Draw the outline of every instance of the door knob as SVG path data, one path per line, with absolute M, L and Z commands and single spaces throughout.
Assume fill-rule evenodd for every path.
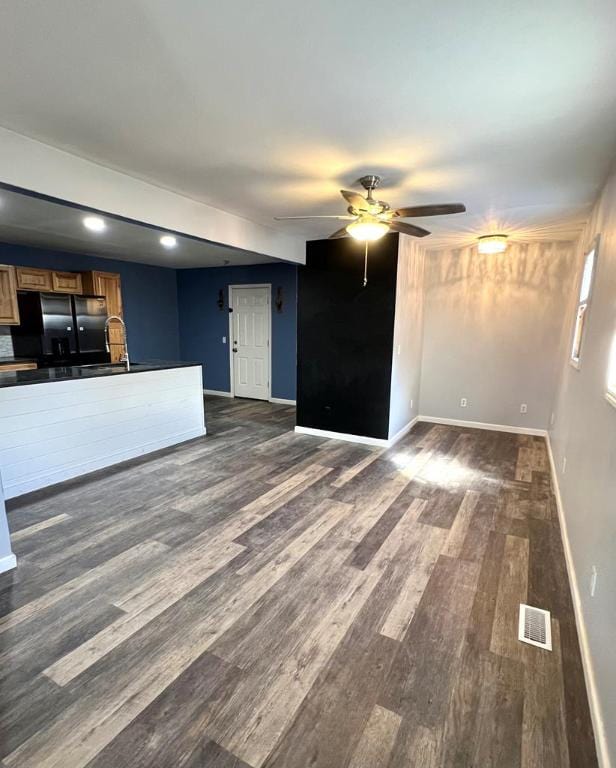
M 237 353 L 237 351 L 238 351 L 236 347 L 233 347 L 232 351 L 234 352 L 232 353 Z

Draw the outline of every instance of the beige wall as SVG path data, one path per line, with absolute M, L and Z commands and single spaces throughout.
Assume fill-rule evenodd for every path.
M 595 723 L 596 734 L 611 754 L 612 764 L 616 762 L 616 408 L 605 399 L 607 371 L 611 344 L 616 332 L 616 172 L 606 186 L 580 242 L 576 259 L 576 279 L 571 291 L 559 364 L 559 384 L 554 408 L 555 420 L 550 436 L 561 494 L 572 563 L 579 592 L 579 600 L 596 689 L 597 705 L 604 723 Z M 600 240 L 594 286 L 582 351 L 581 366 L 578 371 L 568 363 L 580 271 L 584 254 L 598 233 Z M 590 597 L 590 583 L 593 565 L 598 573 L 595 597 Z M 566 456 L 566 468 L 563 472 L 563 461 Z
M 425 272 L 425 309 L 420 404 L 421 415 L 547 430 L 557 381 L 560 336 L 571 286 L 574 244 L 558 242 L 536 242 L 528 244 L 511 244 L 504 254 L 482 256 L 472 247 L 427 252 Z M 521 403 L 527 404 L 527 414 L 520 414 Z M 467 408 L 459 407 L 462 397 L 468 400 Z

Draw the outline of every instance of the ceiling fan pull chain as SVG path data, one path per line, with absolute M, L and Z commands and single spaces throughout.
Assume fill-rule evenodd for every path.
M 363 286 L 364 288 L 367 284 L 367 275 L 368 253 L 368 242 L 366 239 L 365 244 L 365 250 L 364 267 L 364 271 Z

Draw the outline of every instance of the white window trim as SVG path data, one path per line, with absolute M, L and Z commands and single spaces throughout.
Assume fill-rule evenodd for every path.
M 577 287 L 577 300 L 575 306 L 575 314 L 572 331 L 570 338 L 569 351 L 568 355 L 569 363 L 575 370 L 581 370 L 581 364 L 583 353 L 584 343 L 590 315 L 599 255 L 599 249 L 600 235 L 596 235 L 588 248 L 584 252 L 584 256 L 582 262 L 582 266 Z M 587 257 L 594 250 L 594 260 L 590 286 L 588 295 L 585 301 L 580 301 L 580 294 L 584 277 L 584 269 Z M 583 303 L 586 305 L 584 321 L 579 346 L 579 355 L 576 359 L 573 355 L 573 349 L 576 333 L 579 310 Z

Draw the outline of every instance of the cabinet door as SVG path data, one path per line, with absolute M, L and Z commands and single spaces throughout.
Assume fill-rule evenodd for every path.
M 19 325 L 20 322 L 17 298 L 17 288 L 15 270 L 14 266 L 4 265 L 0 265 L 0 325 Z
M 83 274 L 83 293 L 105 296 L 108 316 L 116 315 L 123 318 L 123 311 L 120 274 L 95 271 Z M 124 330 L 120 322 L 110 321 L 108 329 L 111 363 L 119 362 L 125 351 L 124 337 Z
M 53 291 L 52 275 L 51 271 L 42 269 L 25 267 L 16 267 L 17 287 L 22 290 L 45 291 Z
M 115 315 L 123 317 L 123 310 L 121 288 L 120 275 L 115 273 L 98 273 L 97 281 L 101 287 L 102 295 L 106 296 L 108 315 Z
M 123 312 L 120 275 L 117 273 L 111 273 L 96 271 L 83 273 L 83 293 L 88 294 L 101 295 L 105 297 L 107 301 L 107 309 L 108 315 L 114 315 L 123 316 Z
M 124 344 L 116 344 L 110 343 L 110 357 L 111 363 L 116 363 L 121 362 L 123 356 L 125 352 L 125 348 Z
M 80 273 L 62 272 L 53 271 L 52 276 L 52 288 L 54 292 L 77 294 L 82 294 L 82 279 Z

